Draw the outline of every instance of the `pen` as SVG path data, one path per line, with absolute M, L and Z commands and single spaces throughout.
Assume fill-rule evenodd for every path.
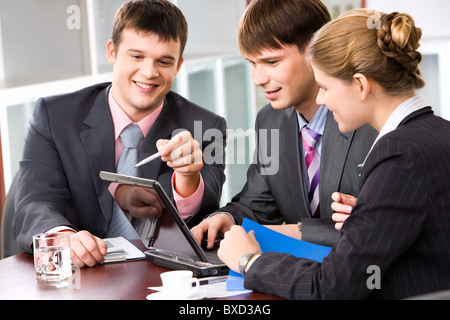
M 226 281 L 228 278 L 228 276 L 217 276 L 219 277 L 215 277 L 208 279 L 200 279 L 199 284 L 202 285 L 217 283 Z
M 155 217 L 149 217 L 150 221 L 151 219 L 151 224 L 149 230 L 148 230 L 146 239 L 148 239 L 148 243 L 147 247 L 151 247 L 153 246 L 155 230 L 156 228 L 156 224 L 158 223 L 158 219 Z
M 124 256 L 111 256 L 109 257 L 107 256 L 104 258 L 105 262 L 106 263 L 123 262 L 127 261 L 127 258 Z
M 150 156 L 138 163 L 134 166 L 135 168 L 143 165 L 151 161 L 152 161 L 157 158 L 160 157 L 160 152 L 158 152 Z

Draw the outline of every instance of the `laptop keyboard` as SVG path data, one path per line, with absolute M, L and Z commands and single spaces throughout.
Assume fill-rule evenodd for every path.
M 207 258 L 209 263 L 216 265 L 220 265 L 224 264 L 220 259 L 217 254 L 217 250 L 204 250 L 205 255 Z

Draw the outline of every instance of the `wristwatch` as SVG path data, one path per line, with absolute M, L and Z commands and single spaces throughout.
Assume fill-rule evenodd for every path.
M 252 257 L 256 255 L 257 254 L 262 254 L 262 252 L 260 251 L 252 251 L 242 256 L 239 261 L 239 271 L 241 275 L 245 275 L 245 269 L 247 266 Z
M 301 233 L 302 230 L 302 221 L 299 221 L 298 224 L 298 228 Z

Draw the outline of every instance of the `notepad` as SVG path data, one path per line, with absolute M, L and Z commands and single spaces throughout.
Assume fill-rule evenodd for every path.
M 141 260 L 145 259 L 145 254 L 141 251 L 130 242 L 126 239 L 122 237 L 118 237 L 114 238 L 108 238 L 102 240 L 108 245 L 107 254 L 105 257 L 105 263 L 124 262 L 128 261 Z
M 293 255 L 299 258 L 305 258 L 319 262 L 322 262 L 323 258 L 327 256 L 331 250 L 331 247 L 319 245 L 295 239 L 263 226 L 245 217 L 242 226 L 248 232 L 253 230 L 257 241 L 259 242 L 261 249 L 263 253 L 268 251 L 292 254 Z M 230 270 L 229 276 L 227 282 L 227 290 L 231 291 L 244 289 L 244 277 L 234 271 Z

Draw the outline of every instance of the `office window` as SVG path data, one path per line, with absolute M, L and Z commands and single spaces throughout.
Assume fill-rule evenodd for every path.
M 253 131 L 256 112 L 256 98 L 249 65 L 242 57 L 234 55 L 226 56 L 213 56 L 188 60 L 183 65 L 176 79 L 173 90 L 195 103 L 220 115 L 226 119 L 228 128 L 228 137 L 226 151 L 226 180 L 223 191 L 222 205 L 228 201 L 241 190 L 246 180 L 246 172 L 253 159 L 254 143 L 254 136 Z

